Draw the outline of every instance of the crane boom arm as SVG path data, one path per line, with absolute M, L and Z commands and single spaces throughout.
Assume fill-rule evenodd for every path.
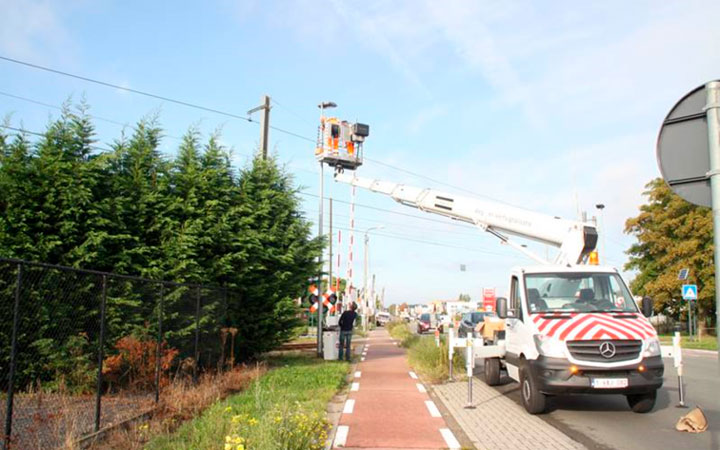
M 387 195 L 404 205 L 414 207 L 422 211 L 440 215 L 475 225 L 499 238 L 504 242 L 522 251 L 540 263 L 550 263 L 508 239 L 507 234 L 558 247 L 560 251 L 554 261 L 555 264 L 580 264 L 595 247 L 597 242 L 597 231 L 593 224 L 563 219 L 526 210 L 500 203 L 459 196 L 430 189 L 404 185 L 386 181 L 359 177 L 343 172 L 335 174 L 335 180 Z

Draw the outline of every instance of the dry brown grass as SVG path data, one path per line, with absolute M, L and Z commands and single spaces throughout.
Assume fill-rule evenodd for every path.
M 246 388 L 251 382 L 266 372 L 266 365 L 258 364 L 251 367 L 241 366 L 223 373 L 201 376 L 196 386 L 190 382 L 180 381 L 172 383 L 161 392 L 159 404 L 148 421 L 136 423 L 110 431 L 104 437 L 102 441 L 94 443 L 90 448 L 97 449 L 142 449 L 145 443 L 153 436 L 159 434 L 171 433 L 183 422 L 196 416 L 212 404 Z

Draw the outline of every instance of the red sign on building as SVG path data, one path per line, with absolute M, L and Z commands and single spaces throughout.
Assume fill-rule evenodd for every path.
M 486 311 L 495 311 L 495 303 L 496 299 L 495 288 L 483 288 L 483 309 Z

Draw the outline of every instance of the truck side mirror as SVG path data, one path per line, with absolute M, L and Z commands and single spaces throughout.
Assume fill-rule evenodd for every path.
M 496 300 L 496 312 L 499 318 L 504 319 L 508 317 L 507 303 L 507 299 L 503 297 L 498 297 Z
M 642 302 L 641 306 L 642 308 L 642 312 L 645 317 L 651 317 L 653 312 L 653 302 L 652 298 L 646 296 L 642 298 Z

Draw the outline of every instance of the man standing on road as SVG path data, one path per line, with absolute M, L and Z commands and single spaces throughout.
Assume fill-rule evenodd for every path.
M 343 351 L 345 348 L 345 359 L 350 362 L 351 356 L 351 339 L 352 337 L 354 324 L 357 317 L 356 308 L 357 310 L 357 305 L 353 302 L 352 302 L 349 310 L 343 312 L 339 320 L 338 324 L 340 327 L 340 333 L 339 360 L 343 360 Z

